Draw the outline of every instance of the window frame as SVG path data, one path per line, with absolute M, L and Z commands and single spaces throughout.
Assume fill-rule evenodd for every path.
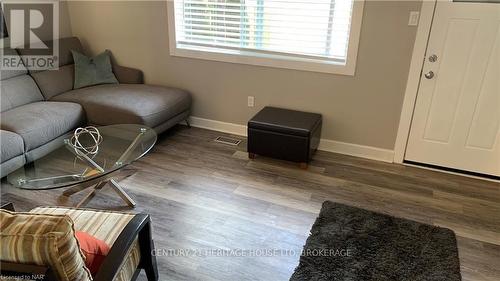
M 336 74 L 354 76 L 355 74 L 356 64 L 363 14 L 364 4 L 365 0 L 354 0 L 352 12 L 351 22 L 347 54 L 345 63 L 329 59 L 305 57 L 298 55 L 290 54 L 270 53 L 247 50 L 228 49 L 213 47 L 206 47 L 183 45 L 178 46 L 176 40 L 175 15 L 174 0 L 167 1 L 169 47 L 171 56 L 199 59 L 231 63 L 270 67 Z

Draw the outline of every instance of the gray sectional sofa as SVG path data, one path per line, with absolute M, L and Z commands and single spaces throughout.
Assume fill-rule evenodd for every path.
M 16 169 L 45 155 L 59 146 L 63 137 L 69 132 L 80 126 L 88 124 L 97 125 L 126 124 L 124 123 L 145 124 L 160 133 L 189 117 L 192 98 L 188 92 L 178 89 L 160 86 L 144 85 L 142 71 L 113 64 L 113 71 L 120 84 L 99 85 L 73 90 L 74 68 L 71 50 L 85 53 L 77 37 L 59 39 L 59 69 L 43 71 L 26 70 L 1 70 L 0 81 L 0 103 L 1 107 L 0 120 L 0 138 L 1 154 L 0 174 L 2 178 Z M 5 54 L 24 56 L 23 50 L 4 49 Z

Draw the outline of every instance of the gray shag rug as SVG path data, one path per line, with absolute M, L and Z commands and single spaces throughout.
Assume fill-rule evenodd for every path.
M 291 281 L 321 281 L 325 280 L 354 281 L 368 281 L 372 280 L 383 281 L 395 280 L 408 281 L 457 281 L 461 280 L 459 260 L 455 234 L 451 230 L 394 217 L 332 202 L 324 201 L 321 211 L 312 228 L 311 234 L 307 240 L 300 258 L 299 264 L 292 276 Z

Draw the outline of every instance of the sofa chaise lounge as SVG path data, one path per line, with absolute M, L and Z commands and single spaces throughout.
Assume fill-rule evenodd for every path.
M 183 90 L 161 86 L 144 85 L 142 71 L 113 64 L 113 71 L 119 83 L 93 86 L 74 90 L 74 65 L 71 49 L 85 54 L 78 37 L 59 39 L 59 69 L 42 71 L 28 69 L 14 70 L 1 70 L 0 79 L 0 102 L 1 106 L 0 119 L 0 139 L 1 153 L 0 176 L 3 177 L 16 169 L 45 155 L 60 145 L 63 137 L 73 129 L 86 124 L 99 126 L 117 124 L 142 124 L 152 128 L 159 134 L 189 117 L 191 104 L 191 95 Z M 2 55 L 21 56 L 30 55 L 23 49 L 4 49 Z

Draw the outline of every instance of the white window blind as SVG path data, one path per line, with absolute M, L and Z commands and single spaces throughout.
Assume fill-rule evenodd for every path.
M 329 60 L 341 63 L 345 63 L 347 59 L 351 21 L 354 0 L 206 0 L 175 0 L 174 4 L 175 22 L 175 41 L 177 45 L 189 48 L 214 48 L 230 50 L 240 50 L 318 59 Z

